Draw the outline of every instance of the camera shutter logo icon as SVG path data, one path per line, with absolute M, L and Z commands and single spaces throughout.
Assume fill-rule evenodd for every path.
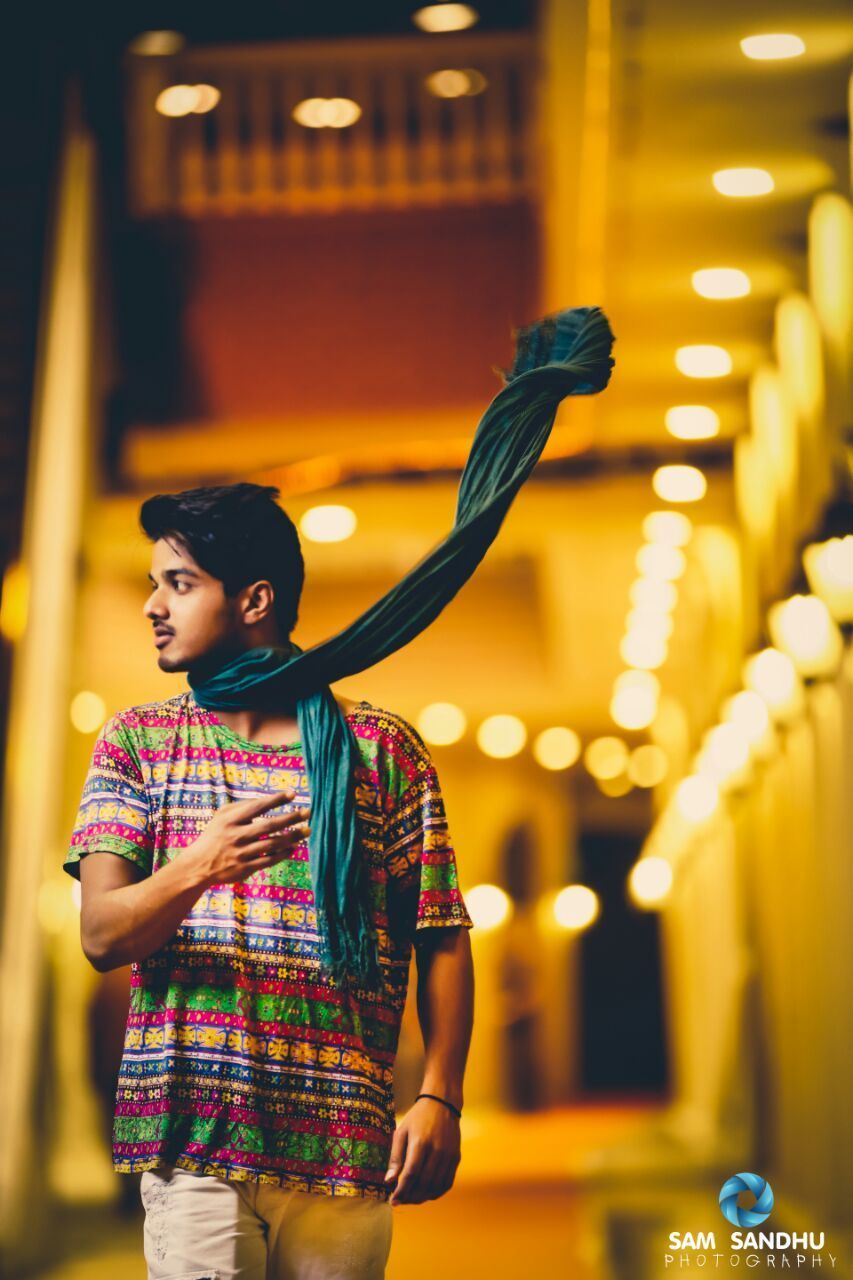
M 729 1222 L 738 1227 L 752 1227 L 761 1224 L 769 1217 L 774 1205 L 774 1198 L 770 1184 L 758 1174 L 747 1172 L 741 1172 L 727 1179 L 719 1192 L 719 1204 L 724 1215 Z M 750 1191 L 755 1197 L 755 1203 L 749 1208 L 740 1207 L 737 1202 L 738 1195 L 744 1191 Z

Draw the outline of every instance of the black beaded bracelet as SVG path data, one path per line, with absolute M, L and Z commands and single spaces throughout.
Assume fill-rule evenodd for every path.
M 457 1117 L 461 1119 L 461 1110 L 448 1101 L 431 1093 L 420 1093 L 415 1100 L 417 1100 L 423 1097 L 431 1098 L 440 1102 L 451 1110 Z

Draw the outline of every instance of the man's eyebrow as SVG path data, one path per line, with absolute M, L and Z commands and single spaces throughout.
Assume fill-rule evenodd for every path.
M 198 579 L 200 575 L 190 568 L 186 567 L 179 567 L 164 570 L 163 577 L 174 580 L 177 574 L 184 574 Z M 147 575 L 149 581 L 156 585 L 156 581 L 150 572 Z

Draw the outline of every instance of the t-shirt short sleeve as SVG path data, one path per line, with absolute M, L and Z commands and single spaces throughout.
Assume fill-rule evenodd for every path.
M 391 904 L 398 903 L 407 919 L 403 930 L 413 937 L 420 931 L 435 926 L 459 926 L 470 928 L 473 924 L 460 890 L 456 855 L 448 825 L 443 794 L 434 763 L 426 746 L 410 725 L 409 746 L 415 755 L 416 771 L 407 781 L 385 820 L 385 861 Z
M 153 862 L 153 842 L 148 799 L 131 729 L 115 714 L 102 726 L 95 743 L 63 869 L 76 879 L 80 878 L 79 861 L 88 853 L 98 851 L 110 852 L 126 858 L 137 865 L 147 874 L 151 874 Z

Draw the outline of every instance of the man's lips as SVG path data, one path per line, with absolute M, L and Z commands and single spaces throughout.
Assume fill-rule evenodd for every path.
M 155 636 L 155 645 L 159 645 L 172 637 L 174 633 L 162 630 L 156 630 L 154 634 Z

